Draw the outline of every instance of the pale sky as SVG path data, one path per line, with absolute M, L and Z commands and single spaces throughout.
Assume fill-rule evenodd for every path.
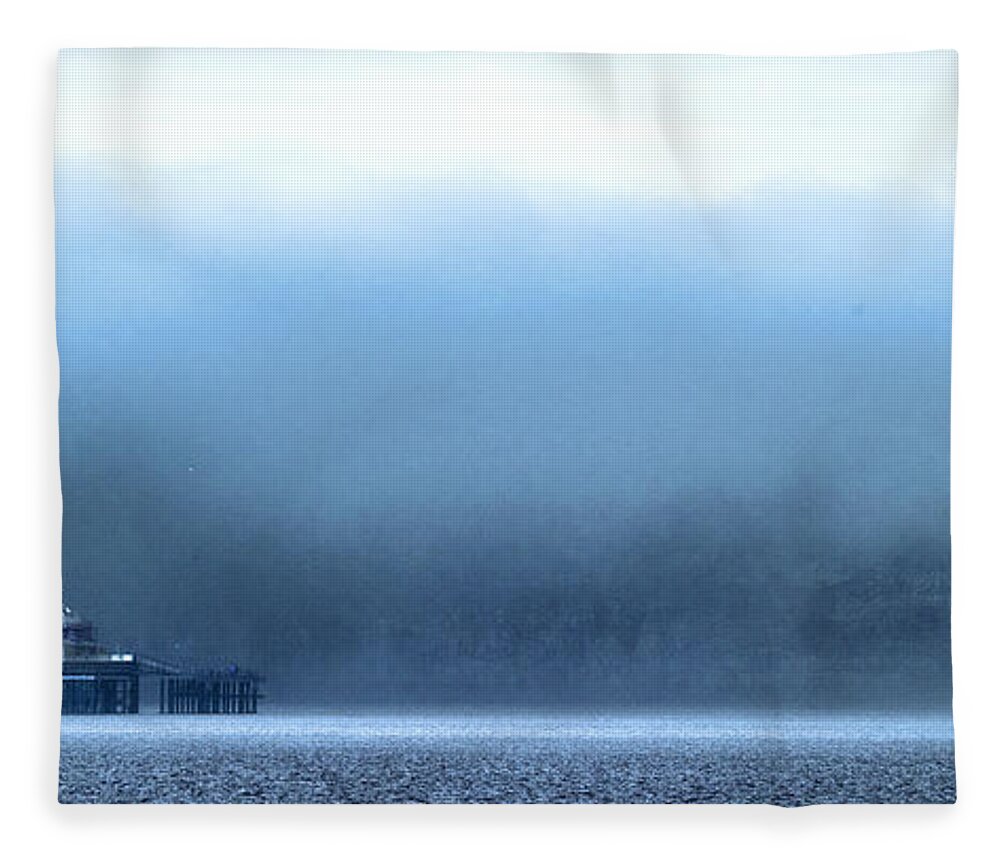
M 61 163 L 173 174 L 266 193 L 278 191 L 289 205 L 378 185 L 452 183 L 725 201 L 767 186 L 900 194 L 948 205 L 952 196 L 958 56 L 948 52 L 833 58 L 733 58 L 709 56 L 434 54 L 248 50 L 110 50 L 65 50 L 60 58 L 57 155 Z M 197 188 L 181 198 L 196 206 Z

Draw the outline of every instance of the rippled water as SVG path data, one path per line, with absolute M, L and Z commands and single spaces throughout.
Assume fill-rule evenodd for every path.
M 212 717 L 151 715 L 131 717 L 63 717 L 58 799 L 65 803 L 766 803 L 793 806 L 818 803 L 950 803 L 956 796 L 950 720 L 867 717 L 753 719 L 672 717 L 382 716 L 300 716 Z

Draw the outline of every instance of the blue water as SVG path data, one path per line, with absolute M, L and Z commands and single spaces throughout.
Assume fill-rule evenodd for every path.
M 762 803 L 792 806 L 820 803 L 951 803 L 956 799 L 951 725 L 949 719 L 900 719 L 881 716 L 749 718 L 728 717 L 356 716 L 304 716 L 212 717 L 208 716 L 63 717 L 58 798 L 65 803 Z

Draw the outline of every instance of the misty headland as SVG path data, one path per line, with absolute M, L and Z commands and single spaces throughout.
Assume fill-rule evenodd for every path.
M 946 710 L 950 702 L 948 460 L 951 218 L 942 210 L 885 195 L 771 192 L 712 206 L 616 206 L 606 199 L 540 202 L 508 192 L 406 192 L 372 204 L 355 225 L 313 219 L 276 226 L 240 212 L 211 230 L 170 223 L 163 213 L 123 201 L 108 178 L 68 167 L 61 179 L 58 259 L 65 596 L 114 642 L 174 660 L 249 664 L 267 676 L 271 707 L 354 708 Z

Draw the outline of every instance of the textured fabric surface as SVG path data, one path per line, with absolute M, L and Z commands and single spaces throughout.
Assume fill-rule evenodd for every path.
M 950 309 L 957 57 L 949 52 L 827 58 L 221 50 L 67 50 L 60 55 L 55 169 L 61 457 L 64 506 L 63 715 L 59 797 L 62 802 L 937 803 L 955 800 L 951 715 L 949 476 Z

